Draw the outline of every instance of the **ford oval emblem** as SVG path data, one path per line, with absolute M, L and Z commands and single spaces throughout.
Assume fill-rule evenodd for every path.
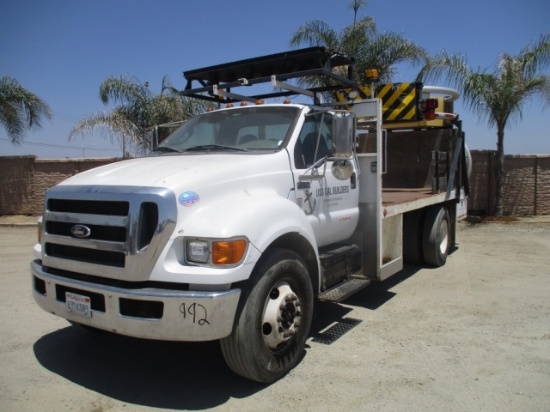
M 71 229 L 71 232 L 74 237 L 81 238 L 88 238 L 91 234 L 91 229 L 88 227 L 84 225 L 76 224 L 78 225 L 74 225 Z

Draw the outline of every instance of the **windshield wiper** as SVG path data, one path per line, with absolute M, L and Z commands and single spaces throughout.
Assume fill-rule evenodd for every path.
M 177 149 L 167 146 L 159 146 L 153 151 L 156 152 L 165 152 L 163 153 L 170 152 L 174 152 L 181 153 L 181 151 Z
M 194 151 L 213 151 L 217 150 L 224 151 L 222 150 L 238 151 L 242 151 L 247 152 L 248 150 L 246 149 L 232 146 L 228 146 L 216 144 L 209 144 L 205 145 L 201 145 L 188 148 L 184 150 L 185 152 Z

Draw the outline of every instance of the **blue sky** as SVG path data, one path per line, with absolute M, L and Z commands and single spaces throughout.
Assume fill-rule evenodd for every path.
M 91 157 L 122 156 L 120 142 L 111 143 L 106 135 L 99 133 L 69 141 L 68 134 L 78 120 L 95 112 L 108 109 L 99 100 L 98 87 L 107 76 L 129 75 L 149 83 L 153 91 L 160 91 L 161 79 L 166 75 L 177 88 L 185 87 L 182 71 L 288 50 L 291 33 L 308 20 L 321 19 L 338 31 L 353 21 L 353 13 L 348 8 L 349 0 L 202 0 L 198 1 L 172 0 L 0 0 L 0 76 L 13 76 L 26 88 L 44 99 L 54 111 L 52 122 L 45 122 L 42 129 L 30 131 L 21 146 L 15 146 L 7 140 L 6 130 L 0 126 L 0 156 L 34 154 L 40 158 Z M 373 15 L 379 32 L 395 31 L 434 54 L 443 49 L 453 53 L 463 53 L 472 67 L 492 67 L 501 52 L 515 53 L 550 30 L 550 0 L 441 0 L 437 2 L 415 2 L 408 0 L 370 0 L 359 16 Z M 511 154 L 550 153 L 549 107 L 544 108 L 540 100 L 525 106 L 522 120 L 511 124 L 505 136 L 505 152 Z M 459 103 L 454 108 L 461 115 L 469 147 L 473 149 L 495 149 L 496 131 L 481 123 Z M 402 66 L 394 82 L 414 80 L 417 68 Z

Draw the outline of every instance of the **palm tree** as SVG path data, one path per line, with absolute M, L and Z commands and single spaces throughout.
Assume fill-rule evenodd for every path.
M 5 128 L 12 143 L 17 145 L 22 143 L 25 132 L 33 127 L 41 127 L 42 118 L 51 119 L 52 115 L 51 110 L 44 101 L 34 94 L 22 87 L 16 79 L 4 75 L 0 80 L 0 122 Z
M 356 23 L 358 10 L 362 7 L 367 5 L 367 2 L 364 0 L 351 0 L 348 7 L 354 11 L 354 27 Z
M 434 80 L 443 77 L 462 94 L 466 105 L 491 127 L 497 127 L 497 143 L 495 173 L 496 192 L 495 197 L 495 216 L 502 216 L 503 210 L 502 204 L 504 167 L 504 140 L 505 130 L 509 120 L 517 119 L 522 117 L 522 106 L 531 98 L 537 95 L 542 97 L 546 102 L 550 104 L 550 77 L 539 72 L 550 64 L 550 33 L 541 36 L 538 42 L 534 42 L 527 46 L 517 55 L 502 54 L 494 71 L 490 72 L 480 69 L 475 70 L 469 67 L 463 57 L 459 55 L 449 55 L 444 51 L 429 62 L 422 70 L 418 77 L 430 80 Z
M 107 130 L 111 139 L 121 138 L 123 145 L 123 153 L 125 157 L 127 152 L 126 145 L 133 145 L 135 150 L 146 150 L 150 145 L 153 130 L 157 132 L 157 138 L 159 142 L 166 138 L 170 132 L 169 128 L 158 128 L 158 126 L 185 120 L 203 111 L 205 105 L 194 100 L 181 97 L 178 92 L 169 82 L 165 76 L 162 81 L 161 94 L 155 94 L 150 91 L 148 82 L 141 83 L 135 79 L 125 76 L 107 78 L 100 86 L 99 93 L 102 103 L 106 105 L 113 103 L 117 105 L 109 111 L 99 112 L 79 121 L 70 133 L 69 140 L 79 135 L 92 132 L 97 128 L 103 128 Z
M 389 32 L 381 34 L 377 33 L 374 19 L 369 16 L 357 20 L 357 10 L 367 4 L 363 1 L 354 0 L 349 5 L 354 11 L 354 23 L 347 26 L 339 33 L 330 27 L 327 23 L 320 20 L 315 20 L 307 22 L 296 30 L 292 36 L 290 42 L 291 46 L 295 47 L 305 44 L 312 46 L 323 46 L 332 51 L 341 53 L 355 59 L 355 81 L 361 84 L 366 84 L 366 80 L 363 74 L 366 69 L 374 68 L 378 69 L 381 81 L 389 82 L 395 73 L 395 64 L 407 62 L 414 64 L 425 63 L 427 56 L 426 50 L 405 39 L 399 34 Z M 308 78 L 309 83 L 317 85 Z

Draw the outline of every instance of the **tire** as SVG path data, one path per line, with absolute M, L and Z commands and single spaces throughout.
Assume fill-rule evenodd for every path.
M 427 265 L 438 267 L 443 266 L 446 262 L 447 256 L 449 252 L 451 243 L 451 233 L 450 216 L 448 210 L 442 206 L 434 206 L 427 209 L 424 221 L 423 236 L 423 240 L 422 244 L 424 260 Z
M 411 264 L 422 265 L 424 261 L 422 246 L 422 237 L 423 229 L 422 225 L 423 221 L 424 211 L 421 209 L 404 214 L 403 221 L 403 256 L 405 263 Z
M 259 263 L 252 276 L 249 291 L 245 297 L 246 300 L 230 335 L 220 341 L 223 356 L 229 368 L 242 377 L 264 383 L 271 383 L 282 377 L 294 367 L 302 358 L 306 340 L 309 334 L 313 311 L 313 291 L 307 269 L 299 255 L 291 251 L 282 249 L 274 249 Z

